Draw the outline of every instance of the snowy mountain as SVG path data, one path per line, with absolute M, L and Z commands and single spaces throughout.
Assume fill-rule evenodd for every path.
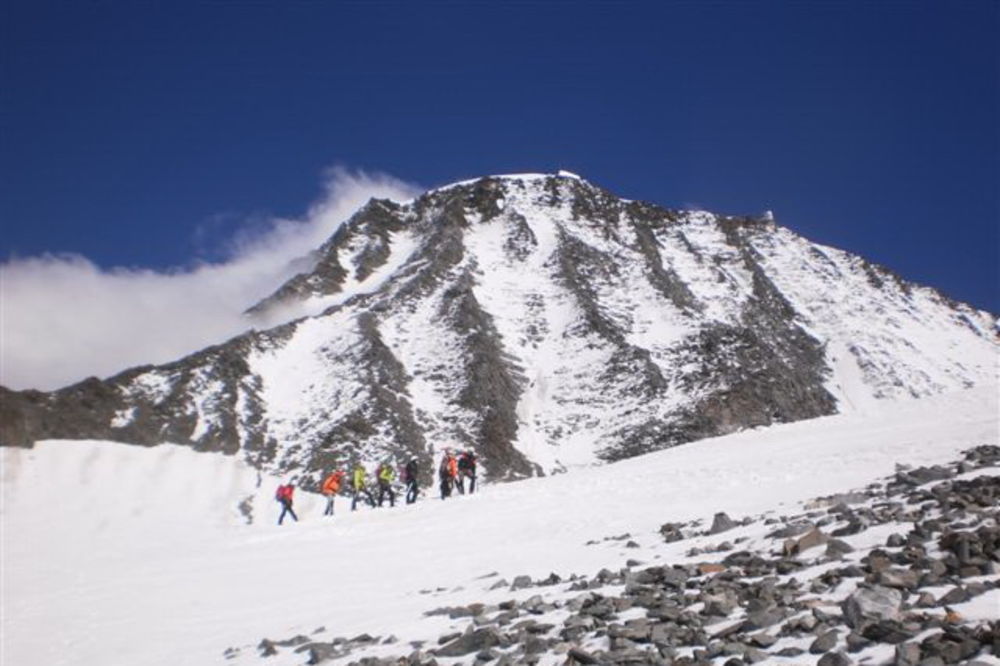
M 571 174 L 490 177 L 439 188 L 406 203 L 372 199 L 307 259 L 310 267 L 246 312 L 255 330 L 165 366 L 133 368 L 106 380 L 91 379 L 52 393 L 0 390 L 0 442 L 22 447 L 42 439 L 102 439 L 150 445 L 166 442 L 240 455 L 255 468 L 276 474 L 296 473 L 309 488 L 332 464 L 417 456 L 428 470 L 436 452 L 447 446 L 476 448 L 489 479 L 547 474 L 598 461 L 611 461 L 743 429 L 871 408 L 878 401 L 928 396 L 993 381 L 998 348 L 989 316 L 845 252 L 812 243 L 775 223 L 770 215 L 753 218 L 674 210 L 622 199 Z

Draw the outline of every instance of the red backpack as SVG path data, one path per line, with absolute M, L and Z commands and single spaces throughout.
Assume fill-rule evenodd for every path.
M 276 492 L 276 500 L 280 501 L 285 500 L 292 500 L 293 493 L 294 489 L 292 485 L 280 485 Z

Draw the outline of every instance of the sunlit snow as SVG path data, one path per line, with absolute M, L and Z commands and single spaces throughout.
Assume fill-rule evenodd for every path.
M 811 497 L 858 488 L 893 472 L 895 463 L 926 464 L 950 461 L 964 448 L 998 441 L 997 388 L 992 386 L 913 401 L 881 402 L 869 411 L 823 418 L 707 440 L 617 463 L 557 476 L 483 487 L 480 493 L 441 502 L 431 492 L 415 505 L 349 513 L 347 499 L 338 498 L 335 518 L 322 518 L 322 498 L 300 493 L 295 506 L 301 521 L 277 527 L 276 478 L 261 476 L 239 459 L 170 445 L 147 448 L 104 442 L 42 442 L 34 450 L 2 448 L 3 497 L 2 512 L 3 655 L 5 664 L 136 664 L 221 663 L 227 647 L 241 648 L 234 663 L 260 663 L 254 647 L 263 637 L 281 638 L 325 628 L 318 636 L 395 635 L 402 641 L 434 639 L 451 625 L 447 617 L 423 617 L 432 608 L 475 601 L 494 602 L 517 595 L 506 590 L 488 592 L 492 571 L 502 576 L 593 573 L 602 567 L 620 567 L 626 555 L 619 541 L 587 546 L 587 542 L 628 531 L 642 546 L 628 555 L 668 562 L 682 560 L 686 544 L 664 544 L 655 531 L 662 522 L 710 518 L 718 510 L 737 518 L 769 511 L 792 512 Z M 266 663 L 304 663 L 304 656 L 285 652 Z M 962 611 L 972 617 L 984 610 L 974 605 Z

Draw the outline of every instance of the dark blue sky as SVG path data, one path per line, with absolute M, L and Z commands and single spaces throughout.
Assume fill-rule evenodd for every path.
M 7 0 L 2 4 L 0 138 L 0 258 L 76 251 L 104 266 L 172 267 L 214 255 L 196 231 L 214 219 L 218 243 L 241 219 L 262 215 L 300 215 L 319 195 L 323 168 L 336 164 L 384 172 L 427 186 L 493 173 L 570 169 L 617 193 L 673 207 L 696 205 L 727 214 L 775 210 L 778 221 L 817 241 L 852 251 L 979 307 L 1000 311 L 998 264 L 1000 213 L 999 2 L 509 2 L 329 2 L 53 2 Z

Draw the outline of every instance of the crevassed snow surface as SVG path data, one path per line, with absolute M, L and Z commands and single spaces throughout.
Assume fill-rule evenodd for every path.
M 492 571 L 502 576 L 593 573 L 602 567 L 620 567 L 627 555 L 620 542 L 588 547 L 585 542 L 629 531 L 643 547 L 644 557 L 679 558 L 685 545 L 662 543 L 655 531 L 662 522 L 707 519 L 720 510 L 736 517 L 772 510 L 793 512 L 799 503 L 816 496 L 858 488 L 892 473 L 895 463 L 928 464 L 951 460 L 964 448 L 998 441 L 997 388 L 993 386 L 917 400 L 881 403 L 865 414 L 846 414 L 706 440 L 614 464 L 505 485 L 486 486 L 480 493 L 444 502 L 428 497 L 412 506 L 350 512 L 342 497 L 333 520 L 322 518 L 322 499 L 301 494 L 295 504 L 302 522 L 276 527 L 275 478 L 262 478 L 238 459 L 169 445 L 145 448 L 106 442 L 43 442 L 32 450 L 2 449 L 2 664 L 149 664 L 260 663 L 253 646 L 263 637 L 278 639 L 327 627 L 318 637 L 395 634 L 401 641 L 436 638 L 451 621 L 422 614 L 437 607 L 514 597 L 510 591 L 487 592 Z M 267 663 L 302 663 L 306 657 L 286 651 Z M 225 661 L 224 649 L 242 648 L 235 660 Z

